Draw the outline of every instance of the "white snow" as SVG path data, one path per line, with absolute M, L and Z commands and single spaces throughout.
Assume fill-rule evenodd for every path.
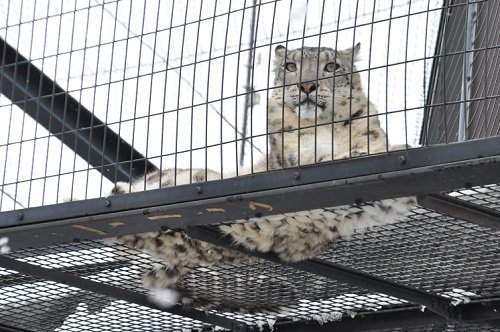
M 345 312 L 347 313 L 345 314 L 348 314 L 351 318 L 355 318 L 357 314 L 355 311 L 351 311 L 349 310 Z
M 325 323 L 333 321 L 338 321 L 342 319 L 342 313 L 338 312 L 333 312 L 331 313 L 325 313 L 315 314 L 311 315 L 310 319 L 312 320 L 316 320 L 321 326 Z
M 475 293 L 457 288 L 455 289 L 450 290 L 452 291 L 445 292 L 441 294 L 444 297 L 450 298 L 452 299 L 451 304 L 455 306 L 459 305 L 460 304 L 465 304 L 471 302 L 471 301 L 470 297 L 474 296 L 478 296 Z
M 275 319 L 268 318 L 267 321 L 268 326 L 271 332 L 273 332 L 274 328 L 274 323 L 275 325 L 276 321 Z
M 1 237 L 0 240 L 0 254 L 6 254 L 10 253 L 10 247 L 8 246 L 9 238 L 7 237 Z
M 169 289 L 154 289 L 149 292 L 149 294 L 148 299 L 157 305 L 162 308 L 169 308 L 176 305 L 178 300 L 179 300 L 179 294 L 177 291 Z
M 259 330 L 259 331 L 263 331 L 264 329 L 265 324 L 266 326 L 266 322 L 264 321 L 259 321 L 261 320 L 257 321 L 256 320 L 255 324 Z

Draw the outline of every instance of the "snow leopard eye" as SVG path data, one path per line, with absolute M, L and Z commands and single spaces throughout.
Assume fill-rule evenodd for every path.
M 295 63 L 291 62 L 287 62 L 285 65 L 285 69 L 291 72 L 292 72 L 296 71 L 297 67 Z
M 325 71 L 329 72 L 333 72 L 337 70 L 339 67 L 340 69 L 340 65 L 336 63 L 332 62 L 330 63 L 328 63 L 325 67 Z

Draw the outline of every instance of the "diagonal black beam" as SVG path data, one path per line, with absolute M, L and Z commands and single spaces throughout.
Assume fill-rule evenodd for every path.
M 500 320 L 500 297 L 485 299 L 469 303 L 464 303 L 460 304 L 456 307 L 456 311 L 455 316 L 458 320 L 466 322 L 485 322 L 490 325 L 495 326 L 499 326 Z
M 3 332 L 33 332 L 28 330 L 14 327 L 7 325 L 3 324 L 5 323 L 0 323 L 0 331 Z
M 147 295 L 111 285 L 97 282 L 79 277 L 72 274 L 27 263 L 2 255 L 0 255 L 0 267 L 16 271 L 34 277 L 52 281 L 96 293 L 108 296 L 117 299 L 173 314 L 200 321 L 225 328 L 238 332 L 244 332 L 250 330 L 247 324 L 230 319 L 225 317 L 194 309 L 185 309 L 178 305 L 168 308 L 159 306 L 149 300 Z
M 473 223 L 496 230 L 500 230 L 500 212 L 496 210 L 469 202 L 444 194 L 429 194 L 425 195 L 421 195 L 417 196 L 418 204 L 426 208 L 434 210 L 452 217 Z
M 45 127 L 52 135 L 60 140 L 99 171 L 107 178 L 112 181 L 128 181 L 132 178 L 142 176 L 147 172 L 156 169 L 156 167 L 113 131 L 67 92 L 46 75 L 33 65 L 14 48 L 0 38 L 0 55 L 1 59 L 0 78 L 0 92 L 8 98 L 36 121 Z
M 87 277 L 100 272 L 122 268 L 133 264 L 129 261 L 113 261 L 115 262 L 99 263 L 87 264 L 80 266 L 73 266 L 62 268 L 57 268 L 53 270 L 65 273 L 74 273 L 78 271 L 81 275 Z M 33 282 L 34 281 L 29 279 L 23 278 L 15 278 L 10 274 L 0 276 L 0 287 L 8 287 L 25 284 Z
M 337 280 L 346 283 L 399 298 L 407 301 L 425 306 L 430 310 L 446 318 L 451 318 L 453 314 L 450 307 L 451 305 L 449 300 L 443 297 L 385 279 L 347 267 L 324 260 L 315 258 L 299 262 L 284 262 L 276 255 L 272 253 L 264 253 L 252 251 L 235 244 L 229 237 L 225 237 L 215 229 L 203 227 L 187 227 L 187 234 L 192 238 L 211 243 L 215 245 L 239 251 L 249 255 L 264 259 L 300 270 L 324 277 Z

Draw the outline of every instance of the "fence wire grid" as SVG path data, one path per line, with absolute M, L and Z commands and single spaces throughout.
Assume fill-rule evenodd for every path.
M 387 1 L 227 0 L 205 1 L 6 0 L 0 4 L 0 329 L 11 331 L 435 331 L 500 331 L 500 233 L 500 140 L 500 1 L 491 0 L 401 0 Z M 221 225 L 249 226 L 264 220 L 298 220 L 334 214 L 353 220 L 372 208 L 384 210 L 365 226 L 345 236 L 340 224 L 328 229 L 336 234 L 319 254 L 290 262 L 277 258 L 278 234 L 267 251 L 248 241 L 243 244 L 217 233 Z M 145 237 L 122 243 L 108 239 L 145 233 L 158 245 L 170 231 L 177 236 L 175 259 L 200 244 L 201 256 L 237 257 L 214 264 L 206 261 L 185 265 L 175 287 L 149 287 L 141 281 L 151 265 L 178 272 L 176 264 L 151 254 Z M 412 207 L 389 222 L 390 216 L 408 196 Z

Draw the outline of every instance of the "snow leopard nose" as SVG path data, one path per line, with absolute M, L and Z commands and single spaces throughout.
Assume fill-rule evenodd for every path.
M 301 86 L 300 87 L 301 91 L 307 94 L 309 94 L 314 91 L 316 90 L 316 84 L 312 83 L 303 83 L 299 85 Z

